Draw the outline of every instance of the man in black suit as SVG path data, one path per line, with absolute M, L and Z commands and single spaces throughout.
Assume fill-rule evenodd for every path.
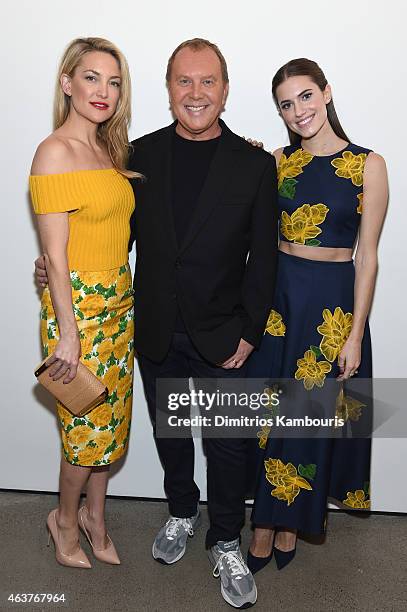
M 228 78 L 226 62 L 218 48 L 207 40 L 195 39 L 181 44 L 173 53 L 168 63 L 167 83 L 172 111 L 176 118 L 174 124 L 133 141 L 130 168 L 144 174 L 147 181 L 135 184 L 136 208 L 132 220 L 132 240 L 136 240 L 135 301 L 135 345 L 151 418 L 155 429 L 157 404 L 156 381 L 163 378 L 192 378 L 199 387 L 199 378 L 245 377 L 246 361 L 252 350 L 259 345 L 271 305 L 275 278 L 277 239 L 277 184 L 274 158 L 235 135 L 219 118 L 228 95 Z M 257 595 L 255 583 L 240 553 L 239 541 L 245 515 L 245 493 L 247 460 L 245 440 L 206 438 L 204 442 L 207 464 L 209 527 L 205 543 L 215 568 L 214 575 L 221 575 L 223 598 L 234 607 L 247 607 L 255 603 Z M 165 474 L 164 484 L 169 503 L 170 517 L 155 539 L 152 552 L 155 559 L 167 564 L 176 563 L 184 554 L 187 540 L 199 521 L 199 491 L 194 481 L 194 446 L 192 438 L 166 438 L 156 436 L 156 444 Z

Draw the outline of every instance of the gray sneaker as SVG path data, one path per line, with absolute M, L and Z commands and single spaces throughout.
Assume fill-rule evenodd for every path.
M 153 558 L 164 564 L 173 564 L 183 557 L 185 553 L 188 536 L 192 537 L 196 529 L 200 523 L 200 512 L 198 507 L 197 514 L 190 518 L 179 518 L 170 516 L 165 525 L 161 528 L 156 537 L 153 544 L 152 551 Z
M 223 541 L 218 541 L 217 544 L 209 549 L 208 554 L 211 561 L 214 566 L 213 576 L 221 578 L 221 593 L 225 601 L 233 607 L 243 609 L 251 607 L 256 603 L 257 597 L 257 589 L 254 579 L 243 558 L 241 553 L 238 539 L 229 542 Z

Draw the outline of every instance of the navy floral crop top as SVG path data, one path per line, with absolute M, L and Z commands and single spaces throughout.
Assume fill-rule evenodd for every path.
M 297 145 L 285 147 L 280 159 L 278 169 L 279 204 L 280 210 L 280 240 L 311 246 L 353 248 L 357 236 L 363 205 L 363 175 L 365 162 L 370 150 L 350 143 L 347 147 L 338 153 L 327 156 L 314 156 Z

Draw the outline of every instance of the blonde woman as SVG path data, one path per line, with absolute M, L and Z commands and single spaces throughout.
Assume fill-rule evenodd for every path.
M 128 179 L 137 175 L 126 170 L 128 140 L 127 131 L 130 119 L 130 80 L 126 59 L 110 41 L 99 38 L 85 38 L 72 41 L 66 49 L 59 69 L 55 101 L 54 132 L 38 146 L 31 169 L 30 189 L 46 264 L 49 286 L 42 292 L 41 329 L 45 357 L 50 356 L 50 375 L 69 384 L 75 377 L 79 359 L 105 383 L 109 393 L 107 401 L 83 417 L 76 418 L 58 403 L 57 409 L 62 439 L 62 456 L 60 474 L 60 504 L 48 515 L 47 526 L 55 544 L 57 562 L 67 566 L 90 568 L 90 563 L 79 542 L 79 527 L 86 534 L 96 559 L 118 565 L 120 560 L 105 528 L 104 509 L 110 464 L 122 457 L 127 447 L 131 417 L 133 362 L 133 294 L 128 259 L 129 220 L 134 208 L 134 195 Z M 81 492 L 87 484 L 86 504 L 78 510 Z

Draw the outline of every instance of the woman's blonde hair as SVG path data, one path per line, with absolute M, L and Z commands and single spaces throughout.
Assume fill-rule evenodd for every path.
M 106 146 L 114 167 L 122 174 L 129 178 L 141 177 L 140 174 L 126 169 L 129 149 L 128 136 L 128 129 L 131 117 L 131 81 L 127 62 L 124 56 L 116 46 L 106 39 L 96 37 L 76 38 L 67 46 L 59 66 L 54 103 L 54 129 L 58 128 L 64 124 L 70 112 L 71 99 L 62 89 L 60 82 L 62 73 L 72 77 L 83 56 L 90 52 L 97 51 L 111 54 L 118 62 L 121 76 L 120 95 L 115 112 L 112 117 L 98 126 L 98 137 Z

